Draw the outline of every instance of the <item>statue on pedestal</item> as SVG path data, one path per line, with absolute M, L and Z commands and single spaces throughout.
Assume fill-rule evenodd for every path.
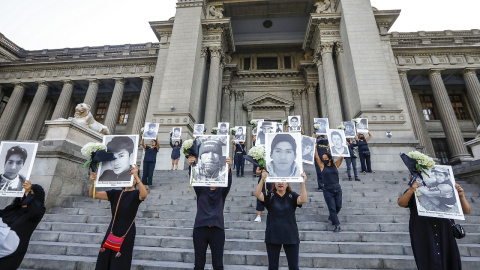
M 95 131 L 100 133 L 104 135 L 109 135 L 110 133 L 108 127 L 96 121 L 91 113 L 91 106 L 85 103 L 80 103 L 75 107 L 75 111 L 74 118 L 70 118 L 68 119 L 72 119 L 72 122 L 74 122 L 82 126 L 84 126 Z
M 315 3 L 316 9 L 316 13 L 328 13 L 332 12 L 330 10 L 331 4 L 330 0 L 322 0 L 320 1 Z
M 224 17 L 223 13 L 224 9 L 221 7 L 216 7 L 212 5 L 213 6 L 209 6 L 208 11 L 208 18 L 211 19 L 220 19 Z

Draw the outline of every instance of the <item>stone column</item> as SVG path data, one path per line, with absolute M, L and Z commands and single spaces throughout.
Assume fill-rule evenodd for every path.
M 285 118 L 283 119 L 287 120 L 289 115 L 290 115 L 290 108 L 288 107 L 286 107 L 284 108 L 285 112 Z
M 124 87 L 126 81 L 122 78 L 115 78 L 115 85 L 114 89 L 108 108 L 105 119 L 105 124 L 108 128 L 110 132 L 110 134 L 114 134 L 116 125 L 117 124 L 118 116 L 123 95 Z
M 408 69 L 399 70 L 399 75 L 401 82 L 408 109 L 412 123 L 415 134 L 420 143 L 420 145 L 424 147 L 424 153 L 431 157 L 435 158 L 435 153 L 432 142 L 427 132 L 424 120 L 419 116 L 412 93 L 407 77 Z
M 234 119 L 229 119 L 230 117 L 230 95 L 231 89 L 229 85 L 227 85 L 223 87 L 222 105 L 221 118 L 221 122 L 232 122 L 230 121 Z
M 98 89 L 99 81 L 95 79 L 89 79 L 89 84 L 86 95 L 85 94 L 84 103 L 85 103 L 91 106 L 91 108 L 92 110 L 95 105 L 95 103 L 97 95 Z
M 311 123 L 313 119 L 311 120 L 312 117 L 309 115 L 309 111 L 307 97 L 307 91 L 305 90 L 301 92 L 302 99 L 302 127 L 305 133 L 305 134 L 309 134 L 311 131 Z
M 209 76 L 207 93 L 207 97 L 205 109 L 205 127 L 208 130 L 217 125 L 216 119 L 217 113 L 218 91 L 220 80 L 219 75 L 220 63 L 222 51 L 221 47 L 211 47 L 210 50 L 211 54 L 211 58 Z
M 438 111 L 442 124 L 446 138 L 453 160 L 457 161 L 465 158 L 469 158 L 470 156 L 464 144 L 464 140 L 454 111 L 441 75 L 441 70 L 433 69 L 429 73 L 429 77 L 435 102 L 438 107 Z
M 17 111 L 20 106 L 23 97 L 25 92 L 25 85 L 21 83 L 16 83 L 13 91 L 6 106 L 2 115 L 0 119 L 0 140 L 7 140 L 12 127 L 12 123 L 15 117 L 16 117 Z
M 66 80 L 68 81 L 64 81 L 64 84 L 59 98 L 51 118 L 53 120 L 60 118 L 65 118 L 67 115 L 73 91 L 73 87 L 74 85 L 72 81 L 70 80 Z
M 330 127 L 334 128 L 341 124 L 342 120 L 342 115 L 340 99 L 338 86 L 336 78 L 335 69 L 332 56 L 332 52 L 334 44 L 333 42 L 324 42 L 321 46 L 321 51 L 322 59 L 324 66 L 324 75 L 326 91 L 326 99 L 328 106 L 328 113 L 329 123 Z
M 346 120 L 347 120 L 353 117 L 353 115 L 351 115 L 349 97 L 346 85 L 345 79 L 344 62 L 343 64 L 344 59 L 343 58 L 344 54 L 342 42 L 336 42 L 336 47 L 335 45 L 338 72 L 338 76 L 340 83 L 340 87 L 342 95 L 343 107 L 344 113 L 347 118 Z
M 48 86 L 46 82 L 40 82 L 37 90 L 33 100 L 27 113 L 19 134 L 16 140 L 31 140 L 41 111 L 48 93 Z
M 321 117 L 324 118 L 328 118 L 328 106 L 326 100 L 326 92 L 324 74 L 323 63 L 321 59 L 322 58 L 317 58 L 313 61 L 316 63 L 318 71 L 319 83 L 319 94 L 317 102 L 321 107 Z
M 233 89 L 230 90 L 229 103 L 229 121 L 230 123 L 234 123 L 235 121 L 235 94 Z M 250 118 L 249 120 L 251 120 Z
M 252 136 L 253 128 L 247 125 L 246 138 L 246 143 L 245 143 L 247 147 L 247 153 L 249 148 L 250 149 L 253 145 Z M 251 121 L 252 119 L 252 107 L 250 107 L 248 108 L 247 121 Z
M 4 86 L 0 85 L 0 102 L 1 102 L 4 96 L 3 87 Z
M 292 89 L 292 93 L 294 104 L 294 114 L 297 115 L 302 115 L 302 111 L 301 96 L 301 90 L 297 89 L 293 90 Z
M 310 131 L 313 131 L 313 118 L 318 118 L 318 113 L 317 104 L 315 99 L 316 95 L 316 89 L 315 85 L 311 83 L 311 84 L 308 85 L 306 93 L 307 93 L 308 97 L 307 96 L 309 112 L 310 120 L 309 118 Z M 307 134 L 309 135 L 310 133 L 314 133 L 312 132 L 311 132 Z
M 207 64 L 207 60 L 208 48 L 202 47 L 200 54 L 200 60 L 198 64 L 199 66 L 199 72 L 195 72 L 194 83 L 192 90 L 192 98 L 196 99 L 196 102 L 193 103 L 193 107 L 192 111 L 194 112 L 195 124 L 203 123 L 204 114 L 202 114 L 203 106 L 205 103 L 205 98 L 203 93 L 204 87 L 204 81 L 206 68 Z
M 235 94 L 236 105 L 235 112 L 235 120 L 234 122 L 236 126 L 242 126 L 244 122 L 243 119 L 243 105 L 244 95 L 244 91 L 236 91 Z
M 222 55 L 221 62 L 219 72 L 219 76 L 218 95 L 216 96 L 220 97 L 217 99 L 217 113 L 216 122 L 220 122 L 221 118 L 221 114 L 223 110 L 222 102 L 223 84 L 223 70 L 225 66 L 224 60 L 224 58 Z
M 466 86 L 467 90 L 467 94 L 471 107 L 474 112 L 477 124 L 480 124 L 480 83 L 478 77 L 477 77 L 475 69 L 471 69 L 467 68 L 462 72 L 463 76 Z
M 139 99 L 137 106 L 135 117 L 132 129 L 132 134 L 138 134 L 143 126 L 144 126 L 146 114 L 148 106 L 149 99 L 151 91 L 152 81 L 152 77 L 148 76 L 144 77 L 140 77 L 142 78 L 142 86 Z

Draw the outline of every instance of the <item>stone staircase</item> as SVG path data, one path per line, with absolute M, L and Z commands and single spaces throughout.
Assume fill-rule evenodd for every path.
M 406 172 L 380 172 L 361 176 L 362 182 L 341 181 L 344 199 L 343 208 L 339 215 L 343 232 L 333 233 L 331 224 L 327 222 L 328 212 L 321 192 L 316 191 L 316 178 L 314 166 L 304 165 L 308 175 L 307 187 L 308 201 L 303 208 L 297 210 L 297 220 L 300 233 L 300 269 L 415 269 L 408 232 L 408 210 L 397 206 L 396 201 L 406 188 Z M 132 269 L 192 269 L 194 258 L 192 231 L 196 208 L 195 194 L 192 188 L 189 194 L 187 171 L 156 171 L 154 185 L 146 201 L 141 204 L 136 221 L 137 230 Z M 22 269 L 94 269 L 97 253 L 111 217 L 108 202 L 95 200 L 85 197 L 75 197 L 63 206 L 51 209 L 45 216 L 32 237 L 28 252 L 22 264 Z M 251 166 L 246 166 L 245 178 L 235 178 L 225 206 L 226 239 L 224 259 L 225 269 L 266 269 L 267 261 L 264 239 L 266 212 L 262 215 L 262 223 L 253 223 L 256 213 L 253 192 L 258 180 L 252 177 Z M 480 190 L 479 186 L 461 182 L 472 205 L 472 213 L 461 223 L 467 231 L 467 237 L 458 241 L 464 269 L 480 269 Z M 286 258 L 282 255 L 280 262 L 283 269 L 287 269 Z M 293 189 L 299 192 L 300 184 L 292 184 Z M 345 170 L 341 170 L 341 176 L 346 177 Z M 212 269 L 211 264 L 205 269 Z

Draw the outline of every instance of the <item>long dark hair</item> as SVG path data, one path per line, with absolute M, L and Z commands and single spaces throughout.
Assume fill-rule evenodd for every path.
M 287 194 L 288 193 L 292 193 L 292 191 L 291 187 L 289 183 L 287 183 L 288 185 L 286 189 Z M 271 190 L 273 193 L 276 193 L 277 189 L 276 191 L 275 183 L 273 183 Z
M 327 155 L 328 159 L 329 158 L 331 165 L 330 166 L 334 165 L 334 161 L 332 156 L 331 153 L 327 152 L 322 155 Z M 326 166 L 328 166 L 327 164 Z

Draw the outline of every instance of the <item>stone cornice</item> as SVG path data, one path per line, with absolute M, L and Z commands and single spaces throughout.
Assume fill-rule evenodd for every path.
M 378 11 L 374 11 L 374 15 L 380 34 L 387 34 L 388 31 L 393 25 L 399 16 L 401 11 L 402 10 L 376 10 Z
M 243 106 L 246 109 L 251 110 L 255 108 L 256 109 L 278 108 L 282 109 L 287 108 L 291 108 L 295 105 L 294 104 L 293 102 L 279 97 L 271 94 L 269 93 L 244 103 Z
M 471 30 L 457 31 L 446 30 L 444 31 L 430 31 L 408 32 L 390 32 L 390 41 L 394 50 L 399 49 L 413 48 L 417 49 L 422 48 L 447 48 L 455 47 L 459 48 L 464 47 L 474 47 L 478 50 L 478 43 L 480 43 L 480 30 L 476 29 Z
M 204 42 L 204 46 L 209 46 L 209 44 L 205 44 L 206 43 L 213 38 L 213 41 L 220 44 L 213 44 L 216 45 L 224 45 L 227 53 L 232 53 L 236 51 L 236 50 L 230 18 L 217 18 L 215 19 L 202 19 L 202 26 L 204 30 Z M 224 35 L 217 41 L 219 34 Z M 207 33 L 211 32 L 214 34 L 210 35 Z M 226 44 L 221 44 L 224 42 Z
M 149 22 L 150 26 L 157 37 L 158 41 L 163 42 L 162 38 L 171 36 L 173 30 L 174 20 L 169 20 L 167 21 L 157 21 Z
M 312 47 L 312 45 L 315 45 L 314 37 L 316 32 L 321 30 L 318 29 L 320 28 L 324 31 L 329 31 L 330 35 L 332 30 L 336 32 L 332 34 L 337 35 L 336 31 L 339 29 L 340 25 L 341 17 L 341 13 L 322 13 L 318 14 L 313 12 L 310 17 L 302 48 L 305 50 Z M 339 31 L 338 34 L 339 36 Z M 311 48 L 314 49 L 316 48 Z
M 239 71 L 237 72 L 237 76 L 242 79 L 245 78 L 273 78 L 292 77 L 296 77 L 301 76 L 301 72 L 299 71 L 289 71 L 277 70 L 261 71 L 257 70 L 253 71 L 249 70 L 247 71 Z

